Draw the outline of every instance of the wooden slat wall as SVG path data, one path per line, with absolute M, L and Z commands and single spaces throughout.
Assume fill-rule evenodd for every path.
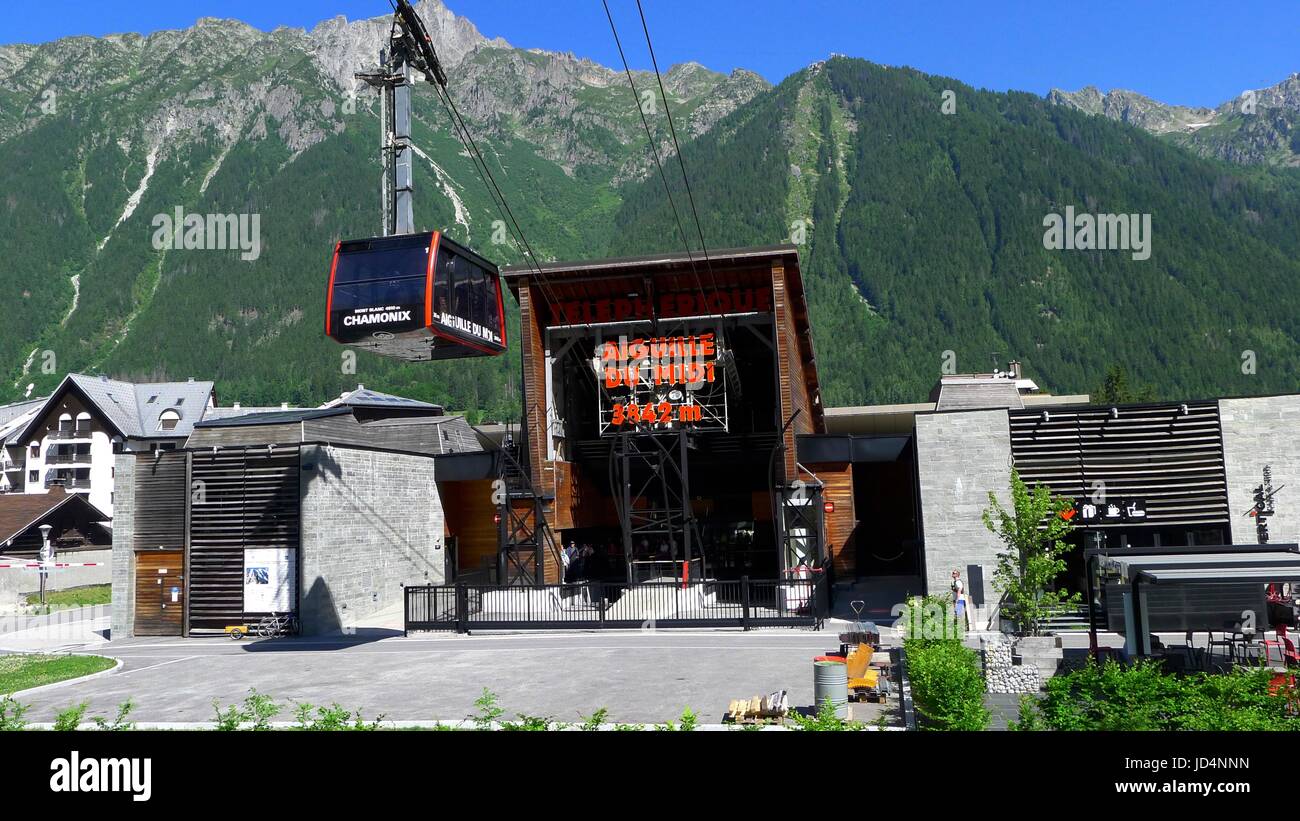
M 521 340 L 524 369 L 523 401 L 528 437 L 530 467 L 535 485 L 544 492 L 548 492 L 547 483 L 549 472 L 543 471 L 547 452 L 545 358 L 545 352 L 540 323 L 534 303 L 532 285 L 526 283 L 520 285 L 519 298 L 521 317 Z M 553 483 L 548 490 L 554 492 Z
M 268 443 L 283 445 L 297 444 L 302 442 L 302 423 L 295 422 L 273 425 L 240 425 L 224 427 L 197 427 L 187 441 L 185 447 L 195 450 L 214 447 L 264 446 Z
M 492 480 L 444 482 L 439 485 L 445 520 L 446 534 L 457 539 L 458 572 L 473 572 L 496 567 L 498 546 L 498 527 L 494 519 L 498 510 L 492 503 Z
M 793 324 L 786 289 L 784 266 L 774 265 L 772 269 L 772 279 L 776 351 L 780 406 L 778 425 L 783 425 L 798 407 L 796 386 L 801 382 L 798 348 L 793 332 Z M 796 474 L 796 434 L 803 431 L 803 423 L 807 421 L 807 407 L 786 433 L 782 479 L 789 482 Z
M 177 450 L 155 454 L 138 454 L 135 458 L 135 508 L 133 518 L 133 545 L 135 549 L 160 549 L 183 550 L 185 542 L 186 518 L 186 507 L 188 500 L 186 453 Z
M 826 548 L 837 577 L 852 579 L 856 573 L 856 555 L 853 535 L 856 519 L 852 463 L 825 463 L 805 466 L 823 482 L 823 502 L 834 502 L 834 513 L 824 514 Z
M 299 450 L 298 446 L 273 449 L 225 450 L 215 453 L 193 453 L 192 478 L 199 485 L 191 509 L 190 540 L 190 624 L 197 629 L 214 629 L 237 623 L 243 618 L 243 567 L 245 547 L 272 547 L 298 549 L 300 521 Z
M 1209 525 L 1229 522 L 1229 515 L 1220 423 L 1217 403 L 1188 404 L 1185 416 L 1178 405 L 1119 409 L 1119 418 L 1111 418 L 1109 408 L 1048 409 L 1049 421 L 1042 421 L 1043 410 L 1009 411 L 1013 462 L 1026 483 L 1042 482 L 1061 495 L 1078 499 L 1094 493 L 1094 482 L 1104 482 L 1107 499 L 1133 498 L 1147 501 L 1148 522 L 1153 525 Z

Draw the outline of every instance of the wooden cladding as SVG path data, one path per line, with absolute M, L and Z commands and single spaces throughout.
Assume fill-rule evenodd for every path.
M 1044 483 L 1057 493 L 1075 499 L 1091 496 L 1103 487 L 1107 500 L 1133 499 L 1146 501 L 1149 525 L 1202 525 L 1227 523 L 1229 514 L 1219 413 L 1217 402 L 1149 407 L 1121 407 L 1115 416 L 1105 407 L 1009 411 L 1013 465 L 1027 484 Z
M 214 453 L 194 452 L 192 456 L 193 497 L 190 518 L 190 626 L 200 629 L 219 629 L 239 622 L 244 618 L 243 596 L 244 548 L 284 548 L 298 550 L 300 526 L 299 447 L 228 449 Z
M 135 458 L 135 485 L 134 489 L 135 509 L 133 519 L 133 545 L 135 549 L 159 549 L 182 550 L 185 543 L 186 521 L 186 508 L 188 499 L 186 453 L 175 451 L 138 454 Z
M 831 503 L 834 509 L 828 512 L 823 509 L 825 539 L 827 558 L 839 578 L 852 579 L 857 573 L 855 535 L 856 521 L 853 468 L 852 463 L 813 464 L 806 467 L 823 483 L 822 503 Z

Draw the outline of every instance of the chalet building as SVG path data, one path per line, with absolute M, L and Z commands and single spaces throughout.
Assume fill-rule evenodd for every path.
M 88 502 L 84 494 L 66 493 L 58 485 L 45 494 L 10 494 L 0 498 L 0 556 L 33 561 L 38 558 L 43 545 L 42 525 L 50 525 L 49 538 L 51 547 L 57 557 L 65 561 L 69 552 L 106 551 L 111 547 L 111 532 L 106 523 L 107 516 Z
M 8 408 L 8 412 L 21 411 L 16 422 L 7 426 L 3 441 L 5 486 L 9 493 L 42 494 L 57 486 L 70 493 L 83 494 L 93 506 L 112 518 L 114 503 L 114 458 L 117 453 L 175 449 L 183 444 L 198 420 L 216 403 L 212 382 L 129 383 L 96 376 L 69 374 L 49 398 Z

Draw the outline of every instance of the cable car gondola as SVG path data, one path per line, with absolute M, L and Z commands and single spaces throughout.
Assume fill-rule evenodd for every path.
M 330 274 L 326 311 L 326 335 L 338 342 L 403 360 L 422 361 L 502 354 L 507 348 L 503 301 L 498 266 L 436 231 L 339 242 L 336 248 Z

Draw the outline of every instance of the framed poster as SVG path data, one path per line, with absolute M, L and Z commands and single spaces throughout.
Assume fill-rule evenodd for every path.
M 292 612 L 296 610 L 296 559 L 294 550 L 282 548 L 246 548 L 244 559 L 244 611 L 249 613 Z

